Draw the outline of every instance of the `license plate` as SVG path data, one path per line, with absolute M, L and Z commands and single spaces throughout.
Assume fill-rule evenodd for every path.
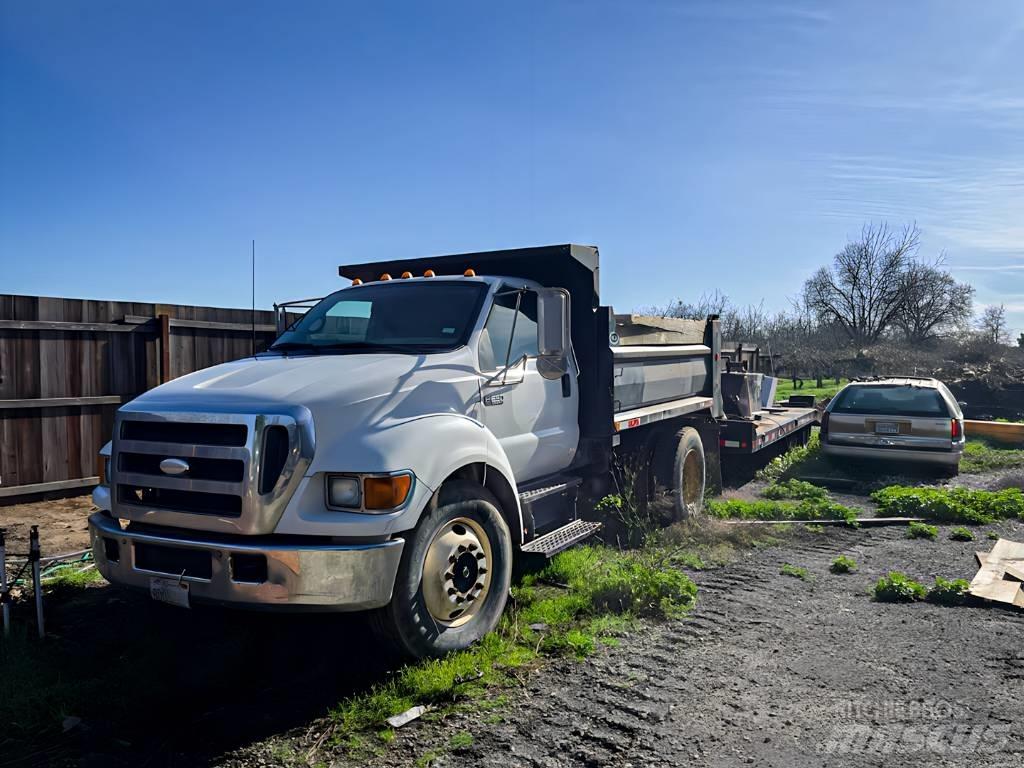
M 189 593 L 189 584 L 175 579 L 150 578 L 150 592 L 152 599 L 180 607 L 190 608 Z
M 899 434 L 899 425 L 895 423 L 880 422 L 875 424 L 875 432 L 882 434 Z

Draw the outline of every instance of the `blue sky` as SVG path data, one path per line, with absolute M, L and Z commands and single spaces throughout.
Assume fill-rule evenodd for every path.
M 1017 331 L 1024 323 L 1024 2 L 887 2 L 467 2 L 64 2 L 0 3 L 0 292 L 238 306 L 249 304 L 249 242 L 257 239 L 257 303 L 323 294 L 340 286 L 335 267 L 342 262 L 569 241 L 601 246 L 603 293 L 619 310 L 664 303 L 719 288 L 736 301 L 782 308 L 812 270 L 826 262 L 866 220 L 919 223 L 924 256 L 942 253 L 957 276 L 976 285 L 979 304 L 1005 302 Z

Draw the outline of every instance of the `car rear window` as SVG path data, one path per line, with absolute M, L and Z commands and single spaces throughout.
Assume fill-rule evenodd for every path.
M 898 416 L 945 417 L 949 416 L 949 410 L 937 389 L 898 385 L 852 386 L 848 387 L 839 394 L 831 410 L 832 413 L 870 414 Z

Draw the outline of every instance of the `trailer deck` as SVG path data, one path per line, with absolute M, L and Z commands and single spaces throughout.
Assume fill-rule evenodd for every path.
M 754 453 L 817 423 L 818 417 L 816 408 L 780 405 L 771 407 L 762 413 L 760 419 L 750 420 L 731 417 L 721 421 L 720 449 L 723 453 L 740 454 Z

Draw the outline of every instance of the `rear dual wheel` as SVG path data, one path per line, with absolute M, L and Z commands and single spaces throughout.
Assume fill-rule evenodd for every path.
M 669 495 L 671 523 L 699 515 L 703 510 L 706 479 L 706 465 L 703 445 L 697 430 L 691 427 L 684 427 L 679 430 L 665 435 L 657 442 L 652 461 L 655 492 L 664 491 Z
M 511 581 L 512 543 L 510 532 L 494 496 L 482 486 L 466 481 L 454 481 L 445 484 L 426 511 L 416 529 L 407 537 L 390 604 L 375 614 L 377 632 L 402 654 L 414 658 L 435 657 L 468 647 L 495 628 L 505 607 Z

